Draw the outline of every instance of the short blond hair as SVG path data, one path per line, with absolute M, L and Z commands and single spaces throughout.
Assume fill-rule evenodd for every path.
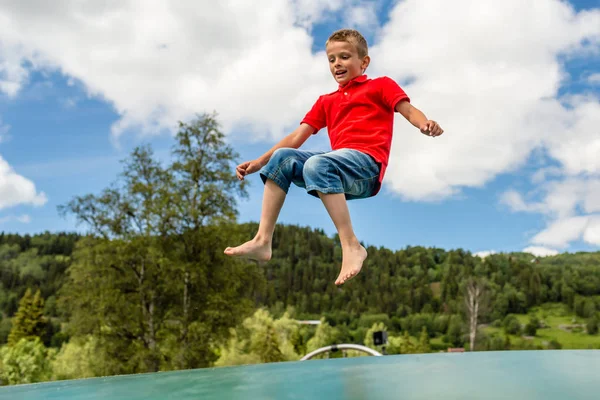
M 352 29 L 340 29 L 331 34 L 325 44 L 327 46 L 331 42 L 338 41 L 351 43 L 356 47 L 359 57 L 363 58 L 368 55 L 368 45 L 366 40 L 361 33 L 356 30 Z

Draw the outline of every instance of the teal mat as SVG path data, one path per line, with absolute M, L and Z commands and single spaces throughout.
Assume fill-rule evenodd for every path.
M 249 400 L 258 399 L 354 399 L 403 399 L 443 400 L 466 399 L 555 400 L 600 399 L 600 350 L 580 351 L 524 351 L 426 354 L 320 360 L 205 369 L 44 383 L 0 388 L 0 399 L 23 400 L 61 399 L 68 400 L 126 399 L 133 400 L 176 399 L 180 400 L 237 399 Z

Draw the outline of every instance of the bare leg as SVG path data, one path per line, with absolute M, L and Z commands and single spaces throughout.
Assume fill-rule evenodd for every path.
M 360 272 L 363 263 L 367 256 L 367 251 L 359 242 L 353 231 L 349 212 L 344 194 L 324 194 L 319 192 L 319 195 L 335 225 L 341 242 L 343 254 L 343 258 L 341 270 L 339 275 L 335 282 L 336 285 L 340 285 L 355 276 Z
M 270 260 L 272 253 L 272 238 L 276 222 L 285 199 L 286 193 L 273 181 L 268 179 L 265 184 L 262 207 L 261 217 L 257 234 L 253 239 L 239 246 L 226 248 L 224 252 L 226 255 L 246 258 L 262 262 Z

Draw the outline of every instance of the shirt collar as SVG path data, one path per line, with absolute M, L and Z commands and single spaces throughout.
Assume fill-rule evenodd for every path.
M 343 86 L 339 85 L 338 90 L 338 91 L 342 91 L 355 84 L 356 83 L 360 83 L 365 82 L 368 78 L 366 74 L 362 74 L 364 75 L 360 75 L 354 78 L 345 85 Z

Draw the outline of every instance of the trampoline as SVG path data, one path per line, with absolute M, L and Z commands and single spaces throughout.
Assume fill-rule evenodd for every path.
M 180 400 L 237 399 L 244 400 L 265 399 L 349 399 L 402 399 L 445 400 L 464 399 L 557 400 L 598 399 L 600 391 L 600 350 L 557 351 L 522 351 L 421 354 L 328 359 L 203 369 L 43 383 L 0 388 L 0 399 L 15 400 L 76 400 L 122 399 L 133 400 L 176 399 Z

